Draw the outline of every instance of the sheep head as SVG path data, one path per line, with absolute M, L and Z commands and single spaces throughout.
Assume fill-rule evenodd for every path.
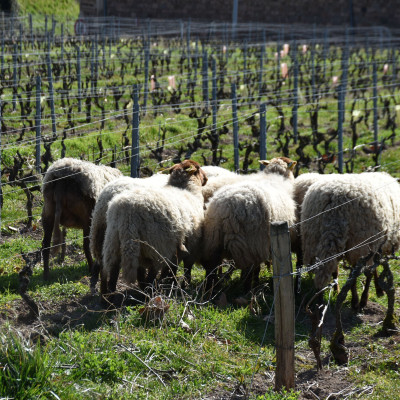
M 208 179 L 205 172 L 201 169 L 200 164 L 195 161 L 191 160 L 185 160 L 180 163 L 174 165 L 166 170 L 162 171 L 165 173 L 170 173 L 169 184 L 174 186 L 181 187 L 186 187 L 189 182 L 196 184 L 198 186 L 204 186 L 207 182 Z
M 259 162 L 265 166 L 264 172 L 267 174 L 273 173 L 282 175 L 290 180 L 294 180 L 293 170 L 297 163 L 297 162 L 287 157 L 277 157 L 270 160 L 259 160 Z

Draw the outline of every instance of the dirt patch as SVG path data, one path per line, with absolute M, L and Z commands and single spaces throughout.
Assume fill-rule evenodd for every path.
M 14 301 L 7 310 L 0 313 L 0 325 L 7 320 L 18 332 L 26 338 L 39 341 L 43 344 L 52 337 L 57 336 L 60 332 L 80 326 L 88 330 L 95 329 L 103 323 L 105 318 L 110 318 L 113 312 L 108 313 L 100 304 L 99 295 L 92 295 L 78 296 L 57 302 L 53 301 L 40 302 L 40 319 L 33 318 L 27 305 L 21 300 Z M 328 351 L 322 352 L 323 371 L 317 371 L 315 358 L 312 352 L 307 346 L 296 348 L 295 357 L 295 390 L 301 393 L 299 399 L 339 399 L 354 395 L 367 397 L 373 390 L 373 386 L 357 387 L 349 377 L 349 368 L 336 366 L 333 361 Z M 347 305 L 343 308 L 342 319 L 345 332 L 356 326 L 364 324 L 375 326 L 374 333 L 363 334 L 357 335 L 357 340 L 350 340 L 345 333 L 346 345 L 349 351 L 351 360 L 365 360 L 365 368 L 368 368 L 368 357 L 372 357 L 367 345 L 375 340 L 374 335 L 377 335 L 386 310 L 378 304 L 369 302 L 363 313 L 356 314 Z M 274 370 L 255 374 L 252 382 L 239 383 L 224 376 L 219 377 L 219 384 L 209 393 L 202 398 L 206 400 L 238 400 L 265 394 L 274 387 Z M 329 341 L 335 329 L 335 318 L 332 310 L 328 310 L 325 320 L 323 335 Z M 390 351 L 391 346 L 400 340 L 400 334 L 391 337 L 381 338 L 380 344 Z M 300 314 L 298 319 L 309 330 L 309 320 L 304 314 Z M 89 278 L 85 277 L 80 281 L 89 287 Z M 118 286 L 118 291 L 123 291 L 123 287 Z M 363 364 L 359 368 L 363 370 Z

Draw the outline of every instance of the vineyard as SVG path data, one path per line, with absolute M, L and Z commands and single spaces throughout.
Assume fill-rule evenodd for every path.
M 34 267 L 27 293 L 39 306 L 40 318 L 34 318 L 21 298 L 19 274 L 40 248 L 42 238 L 41 215 L 43 204 L 40 181 L 52 163 L 60 158 L 72 157 L 118 168 L 127 176 L 146 177 L 189 157 L 204 165 L 218 165 L 241 174 L 251 174 L 261 169 L 257 160 L 283 156 L 296 160 L 295 176 L 306 172 L 345 173 L 379 170 L 399 177 L 400 71 L 399 32 L 377 27 L 355 29 L 253 24 L 231 24 L 104 18 L 82 20 L 79 26 L 50 17 L 8 17 L 1 18 L 0 89 L 0 208 L 0 338 L 4 351 L 0 349 L 0 398 L 166 398 L 239 399 L 320 398 L 392 398 L 400 389 L 398 378 L 400 355 L 398 331 L 392 338 L 376 336 L 387 302 L 371 294 L 371 302 L 364 314 L 355 314 L 347 307 L 344 318 L 352 355 L 348 368 L 336 366 L 328 356 L 327 339 L 323 338 L 325 373 L 315 372 L 315 360 L 308 346 L 309 322 L 304 312 L 305 300 L 313 290 L 312 279 L 304 274 L 296 303 L 296 392 L 272 392 L 275 365 L 272 310 L 274 297 L 271 272 L 266 267 L 261 274 L 263 286 L 251 299 L 243 299 L 238 272 L 233 273 L 225 290 L 226 296 L 217 307 L 201 300 L 198 295 L 205 271 L 199 266 L 193 270 L 193 282 L 187 290 L 177 289 L 156 297 L 163 300 L 162 316 L 146 319 L 146 299 L 132 301 L 124 308 L 113 312 L 101 308 L 98 296 L 91 293 L 80 230 L 67 232 L 67 253 L 62 265 L 53 260 L 51 281 L 44 281 L 41 262 Z M 393 260 L 397 311 L 398 315 L 399 281 L 398 264 Z M 5 364 L 12 365 L 11 372 L 1 372 Z M 345 281 L 347 272 L 342 272 L 341 282 Z M 334 308 L 333 295 L 328 298 Z

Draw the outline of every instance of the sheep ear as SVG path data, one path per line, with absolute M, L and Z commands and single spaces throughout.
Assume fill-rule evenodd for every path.
M 191 175 L 195 173 L 198 170 L 195 168 L 196 167 L 192 165 L 190 166 L 186 168 L 185 167 L 185 172 L 186 172 Z
M 270 161 L 268 160 L 259 160 L 259 163 L 263 165 L 268 166 L 270 163 Z
M 288 163 L 288 169 L 293 170 L 297 163 L 297 161 L 290 161 L 292 162 Z
M 170 174 L 171 172 L 172 167 L 168 167 L 170 168 L 166 168 L 159 171 L 159 173 L 164 174 Z

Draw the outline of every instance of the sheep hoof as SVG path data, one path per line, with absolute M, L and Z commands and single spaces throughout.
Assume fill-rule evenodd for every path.
M 393 314 L 387 314 L 383 322 L 382 328 L 381 333 L 382 331 L 382 334 L 390 336 L 399 331 L 398 330 L 396 327 L 396 324 L 398 321 L 397 317 Z
M 359 313 L 364 306 L 365 308 L 365 304 L 362 306 L 360 302 L 357 300 L 358 301 L 353 301 L 352 299 L 351 305 L 352 309 L 357 313 Z
M 336 333 L 336 331 L 331 341 L 330 346 L 329 346 L 336 363 L 339 365 L 346 365 L 348 362 L 349 356 L 347 348 L 344 345 L 344 337 L 342 333 Z

